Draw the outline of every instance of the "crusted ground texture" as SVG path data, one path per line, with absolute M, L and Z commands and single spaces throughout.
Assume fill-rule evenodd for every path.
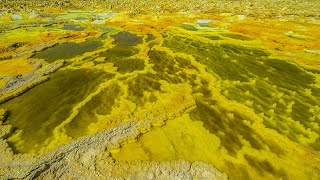
M 227 176 L 217 170 L 211 165 L 200 162 L 189 162 L 185 160 L 180 160 L 165 162 L 141 161 L 128 163 L 124 162 L 116 162 L 110 155 L 109 151 L 113 149 L 119 143 L 127 141 L 129 136 L 134 138 L 140 135 L 138 121 L 133 121 L 101 132 L 94 135 L 82 138 L 67 145 L 62 146 L 52 151 L 39 156 L 35 155 L 14 155 L 10 148 L 6 144 L 5 140 L 1 139 L 0 150 L 1 161 L 0 174 L 1 178 L 6 179 L 45 179 L 60 178 L 67 179 L 71 178 L 84 179 L 173 179 L 227 179 Z M 1 134 L 8 133 L 6 127 L 1 126 Z
M 57 178 L 98 179 L 290 179 L 320 179 L 320 30 L 320 2 L 315 0 L 307 1 L 273 0 L 261 1 L 195 0 L 177 1 L 173 0 L 81 1 L 0 1 L 0 179 L 53 179 Z

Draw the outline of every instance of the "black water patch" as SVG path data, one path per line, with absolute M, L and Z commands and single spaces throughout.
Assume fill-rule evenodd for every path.
M 319 69 L 315 69 L 306 67 L 302 67 L 303 69 L 309 72 L 320 75 L 320 70 Z
M 104 25 L 95 25 L 97 26 L 99 30 L 106 32 L 117 32 L 117 30 L 116 29 L 112 27 L 108 27 Z
M 8 110 L 10 114 L 7 119 L 6 123 L 11 124 L 13 127 L 23 131 L 22 138 L 23 142 L 17 146 L 12 147 L 19 152 L 27 152 L 31 150 L 37 151 L 48 137 L 52 136 L 53 129 L 70 116 L 73 107 L 96 89 L 98 85 L 109 77 L 106 73 L 95 70 L 96 71 L 92 71 L 81 69 L 76 70 L 69 70 L 59 71 L 52 75 L 49 80 L 33 88 L 21 95 L 2 104 L 0 107 Z M 15 145 L 15 141 L 11 143 Z
M 265 64 L 268 68 L 270 73 L 269 78 L 272 82 L 274 84 L 280 87 L 291 90 L 295 90 L 303 88 L 303 89 L 310 88 L 311 88 L 311 84 L 315 83 L 315 77 L 307 73 L 296 65 L 291 63 L 289 63 L 283 60 L 271 59 L 265 60 Z
M 103 45 L 100 38 L 95 38 L 97 39 L 92 38 L 82 43 L 77 43 L 69 42 L 64 44 L 60 44 L 55 46 L 36 53 L 33 56 L 33 58 L 44 59 L 50 63 L 60 59 L 69 59 L 85 53 L 88 52 L 96 50 Z
M 187 39 L 176 36 L 170 38 L 165 40 L 164 45 L 170 48 L 176 52 L 182 52 L 194 56 L 199 63 L 206 65 L 207 71 L 217 75 L 224 80 L 247 81 L 254 77 L 253 73 L 250 71 L 254 70 L 257 72 L 264 72 L 265 68 L 260 62 L 263 58 L 268 56 L 269 54 L 261 50 L 245 48 L 244 47 L 228 44 L 217 45 L 213 44 L 208 44 L 204 42 Z
M 171 41 L 165 39 L 165 46 L 169 47 L 177 52 L 181 52 L 192 55 L 202 64 L 206 65 L 208 71 L 218 75 L 220 77 L 225 80 L 233 80 L 248 81 L 251 79 L 259 79 L 268 77 L 271 84 L 290 90 L 295 90 L 298 88 L 311 88 L 311 84 L 315 83 L 315 77 L 307 73 L 296 65 L 283 60 L 272 59 L 268 59 L 269 53 L 259 49 L 252 49 L 229 44 L 215 45 L 208 44 L 196 41 L 182 39 L 179 37 L 172 37 Z
M 283 179 L 287 179 L 287 176 L 283 170 L 279 170 L 274 167 L 271 163 L 266 160 L 258 160 L 256 157 L 248 155 L 246 155 L 244 156 L 247 162 L 259 172 L 261 176 L 268 174 L 272 174 L 279 178 Z
M 160 51 L 152 50 L 148 53 L 149 59 L 149 63 L 153 64 L 152 69 L 158 73 L 156 74 L 150 74 L 150 78 L 151 77 L 157 80 L 164 80 L 170 83 L 176 84 L 179 83 L 187 82 L 192 83 L 196 79 L 196 75 L 190 75 L 183 72 L 186 69 L 199 71 L 196 67 L 191 64 L 190 60 L 185 59 L 177 57 L 172 57 L 166 54 L 166 52 Z
M 315 87 L 311 87 L 311 89 L 312 95 L 318 99 L 320 99 L 320 88 Z
M 118 72 L 123 73 L 131 72 L 139 70 L 143 70 L 145 66 L 145 64 L 144 60 L 132 58 L 113 58 L 108 60 L 108 62 L 110 62 L 114 64 L 118 69 Z
M 166 55 L 166 53 L 161 51 L 151 50 L 148 54 L 148 55 L 150 58 L 149 62 L 153 64 L 153 70 L 160 73 L 167 73 L 172 74 L 178 72 L 180 68 L 176 62 L 173 57 Z
M 138 51 L 135 47 L 130 46 L 126 47 L 120 46 L 116 46 L 107 51 L 99 54 L 100 57 L 106 57 L 106 62 L 110 62 L 114 64 L 118 69 L 118 72 L 123 73 L 132 72 L 136 70 L 143 70 L 145 66 L 145 64 L 144 60 L 140 59 L 133 58 L 130 56 L 132 56 L 139 52 Z
M 99 54 L 99 57 L 106 57 L 106 62 L 110 62 L 114 64 L 114 66 L 118 68 L 118 72 L 122 73 L 126 73 L 131 72 L 138 70 L 143 70 L 145 66 L 145 61 L 142 59 L 133 58 L 132 56 L 138 53 L 138 50 L 136 46 L 138 43 L 142 43 L 142 39 L 141 37 L 134 34 L 132 34 L 128 32 L 120 32 L 117 34 L 112 36 L 115 40 L 114 45 L 115 43 L 115 46 L 107 51 L 103 52 Z
M 241 180 L 241 179 L 245 180 L 257 178 L 255 177 L 250 177 L 249 173 L 248 172 L 247 168 L 245 168 L 242 164 L 238 163 L 234 163 L 230 161 L 226 160 L 224 160 L 226 165 L 229 168 L 225 169 L 228 170 L 224 173 L 227 173 L 229 177 L 237 180 Z
M 77 24 L 64 24 L 63 28 L 61 29 L 66 30 L 81 31 L 85 30 L 86 28 L 81 26 Z
M 317 133 L 320 133 L 316 128 L 311 126 L 309 120 L 314 114 L 310 113 L 309 109 L 314 106 L 319 105 L 319 100 L 315 100 L 320 94 L 317 89 L 311 84 L 315 84 L 315 77 L 304 70 L 297 65 L 283 60 L 269 58 L 269 53 L 260 49 L 249 48 L 231 44 L 216 44 L 199 41 L 177 36 L 168 36 L 164 42 L 164 46 L 168 47 L 175 52 L 180 52 L 191 55 L 200 63 L 206 65 L 206 70 L 222 80 L 240 81 L 237 85 L 224 84 L 222 81 L 222 93 L 229 99 L 245 104 L 247 100 L 253 102 L 252 107 L 257 114 L 263 113 L 267 117 L 263 122 L 266 127 L 275 129 L 275 130 L 294 141 L 298 141 L 299 134 L 308 138 L 308 135 L 303 133 L 292 124 L 288 126 L 288 116 L 300 123 L 305 128 L 309 128 Z M 219 126 L 222 121 L 220 116 L 223 116 L 210 107 L 204 108 L 205 104 L 197 103 L 198 108 L 193 113 L 193 119 L 197 119 L 205 122 L 204 124 L 209 130 L 225 132 L 229 139 L 222 137 L 222 142 L 227 148 L 229 152 L 235 153 L 240 145 L 236 137 L 233 136 L 234 132 L 228 131 L 224 126 L 236 127 L 237 126 L 242 126 L 241 123 L 232 125 L 231 121 Z M 169 60 L 160 56 L 158 61 L 163 67 L 158 66 L 157 70 L 170 74 L 165 71 Z M 293 105 L 291 114 L 287 111 L 289 103 L 294 101 L 296 104 Z M 211 95 L 202 88 L 197 88 L 196 91 Z M 310 97 L 305 94 L 306 89 L 310 89 L 312 93 Z M 173 65 L 169 65 L 173 67 L 169 71 L 176 72 L 179 70 Z M 284 95 L 282 98 L 277 98 L 280 93 Z M 243 135 L 244 132 L 239 131 L 237 134 Z M 318 148 L 317 142 L 313 146 Z M 275 113 L 269 113 L 272 109 Z M 274 103 L 277 107 L 272 107 Z M 205 115 L 205 119 L 200 117 Z M 248 135 L 244 137 L 250 138 Z M 249 83 L 254 81 L 256 83 Z M 201 109 L 207 109 L 202 111 Z
M 92 98 L 89 102 L 79 109 L 79 114 L 67 125 L 65 127 L 67 134 L 71 136 L 75 139 L 80 137 L 87 134 L 86 130 L 91 123 L 95 123 L 99 120 L 97 116 L 102 115 L 107 115 L 111 113 L 113 105 L 115 104 L 115 101 L 121 93 L 121 88 L 118 84 L 114 83 L 112 83 L 105 88 L 97 95 Z M 110 75 L 111 78 L 114 75 Z
M 134 34 L 127 32 L 123 31 L 121 32 L 120 32 L 116 34 L 111 36 L 111 37 L 115 39 L 115 40 L 114 44 L 120 46 L 134 46 L 138 44 L 142 43 L 142 38 Z
M 103 52 L 98 55 L 101 57 L 105 57 L 109 59 L 116 58 L 123 58 L 130 57 L 138 53 L 138 52 L 137 48 L 133 47 L 129 47 L 125 48 L 118 46 L 116 46 L 107 51 Z
M 307 125 L 303 123 L 308 121 L 307 120 L 308 118 L 313 116 L 313 114 L 308 110 L 312 108 L 312 106 L 310 107 L 311 106 L 307 103 L 302 102 L 303 99 L 295 99 L 295 103 L 292 107 L 292 112 L 291 114 L 293 119 L 299 121 L 301 120 L 301 123 L 307 126 Z
M 140 106 L 142 106 L 146 103 L 148 102 L 155 101 L 156 100 L 156 96 L 151 96 L 150 98 L 146 99 L 144 97 L 144 92 L 150 92 L 152 93 L 156 91 L 160 91 L 161 83 L 157 80 L 151 77 L 147 74 L 139 74 L 138 76 L 132 79 L 128 82 L 128 95 L 129 93 L 128 99 L 133 102 Z
M 222 109 L 213 101 L 207 102 L 203 99 L 197 99 L 196 102 L 197 108 L 190 112 L 190 117 L 194 120 L 198 120 L 204 122 L 204 127 L 217 136 L 218 136 L 221 141 L 221 143 L 228 151 L 230 155 L 235 156 L 237 152 L 244 146 L 241 142 L 239 134 L 245 139 L 249 141 L 252 147 L 256 149 L 264 149 L 264 144 L 261 143 L 262 138 L 251 136 L 257 133 L 248 126 L 243 123 L 244 117 L 236 112 L 228 112 Z M 228 114 L 233 114 L 235 118 L 229 118 Z M 224 132 L 223 134 L 218 132 Z

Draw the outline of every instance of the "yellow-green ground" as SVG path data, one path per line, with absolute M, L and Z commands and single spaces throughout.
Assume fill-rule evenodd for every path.
M 111 151 L 112 158 L 117 161 L 156 160 L 161 162 L 181 159 L 209 163 L 228 175 L 230 179 L 318 179 L 320 168 L 320 142 L 319 138 L 320 108 L 319 34 L 317 21 L 298 22 L 281 18 L 264 19 L 228 14 L 184 14 L 151 16 L 147 15 L 129 16 L 120 13 L 107 18 L 106 22 L 98 25 L 92 24 L 92 20 L 79 23 L 77 29 L 64 29 L 64 24 L 54 24 L 50 26 L 19 28 L 4 32 L 0 37 L 5 43 L 1 44 L 1 48 L 11 47 L 14 42 L 27 42 L 21 47 L 2 53 L 3 57 L 22 52 L 41 43 L 54 41 L 61 43 L 38 52 L 29 52 L 21 56 L 1 61 L 0 73 L 1 77 L 11 77 L 20 74 L 26 74 L 32 70 L 31 60 L 52 63 L 60 59 L 65 59 L 65 66 L 49 76 L 49 80 L 32 88 L 23 94 L 1 104 L 0 108 L 8 109 L 8 115 L 4 123 L 12 125 L 16 130 L 7 139 L 10 145 L 16 153 L 43 153 L 86 135 L 91 135 L 125 122 L 149 120 L 151 124 L 139 138 L 131 139 Z M 5 78 L 2 79 L 0 85 L 5 85 Z

